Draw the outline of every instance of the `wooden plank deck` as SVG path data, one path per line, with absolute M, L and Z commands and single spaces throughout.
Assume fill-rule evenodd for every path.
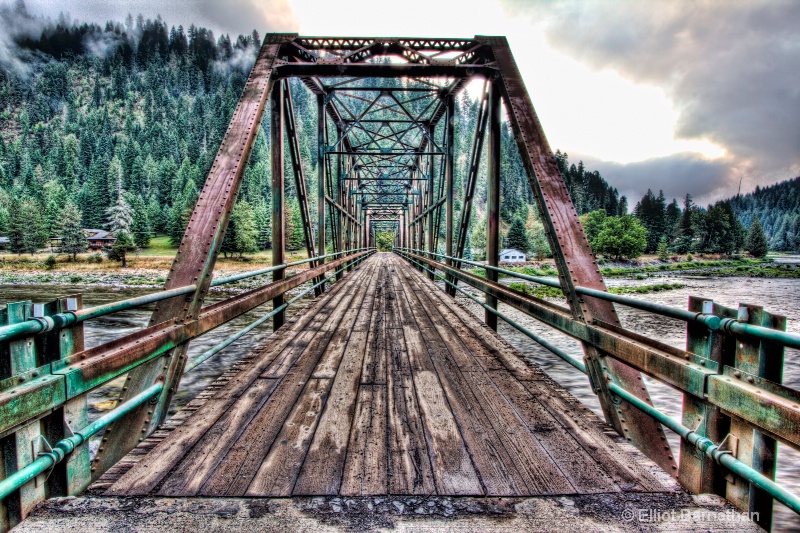
M 288 323 L 178 416 L 94 485 L 93 492 L 119 496 L 219 497 L 362 496 L 388 495 L 507 496 L 574 495 L 639 491 L 662 492 L 670 491 L 617 442 L 606 434 L 603 424 L 537 368 L 526 364 L 520 354 L 394 254 L 378 253 Z

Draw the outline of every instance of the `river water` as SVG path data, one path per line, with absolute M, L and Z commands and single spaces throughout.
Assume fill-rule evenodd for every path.
M 695 276 L 678 274 L 639 279 L 607 279 L 608 286 L 651 284 L 660 281 L 685 284 L 686 288 L 635 296 L 640 299 L 685 308 L 689 295 L 700 296 L 734 308 L 740 303 L 757 303 L 772 313 L 787 315 L 789 331 L 800 333 L 800 280 Z M 527 357 L 594 411 L 602 416 L 598 402 L 588 385 L 587 377 L 513 328 L 501 322 L 498 332 Z M 30 299 L 36 302 L 46 302 L 69 294 L 82 293 L 85 308 L 153 292 L 155 290 L 76 285 L 0 285 L 0 304 Z M 184 376 L 180 389 L 171 407 L 173 412 L 187 403 L 229 367 L 244 356 L 251 347 L 265 340 L 271 333 L 271 320 Z M 685 323 L 623 307 L 617 306 L 621 321 L 624 327 L 680 348 L 685 348 Z M 146 325 L 153 308 L 149 306 L 87 321 L 85 325 L 87 347 L 98 345 L 135 331 Z M 265 305 L 237 318 L 192 342 L 188 357 L 194 357 L 255 320 L 271 309 L 271 303 Z M 582 350 L 577 342 L 502 304 L 502 311 L 573 356 L 582 358 Z M 796 494 L 800 494 L 800 453 L 782 445 L 779 450 L 777 481 Z M 93 391 L 89 397 L 91 420 L 113 408 L 122 380 L 118 379 Z M 681 395 L 665 385 L 648 380 L 651 397 L 656 407 L 680 419 Z M 800 353 L 787 349 L 785 357 L 784 384 L 800 390 Z M 787 531 L 798 524 L 797 516 L 776 504 L 776 527 Z M 301 310 L 311 298 L 307 298 L 287 309 L 287 315 L 291 316 Z M 211 291 L 208 304 L 228 297 L 233 293 Z M 483 309 L 470 301 L 468 308 L 478 316 L 483 317 Z M 781 257 L 781 262 L 800 262 L 800 257 Z M 676 454 L 678 449 L 676 436 L 672 435 L 670 441 Z M 303 289 L 299 288 L 291 292 L 297 294 Z

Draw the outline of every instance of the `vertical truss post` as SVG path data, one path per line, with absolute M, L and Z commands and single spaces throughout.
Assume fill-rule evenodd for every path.
M 286 263 L 285 250 L 285 232 L 284 163 L 285 159 L 284 146 L 284 134 L 283 84 L 276 84 L 272 92 L 271 126 L 270 130 L 271 138 L 272 158 L 271 163 L 272 173 L 272 265 L 280 265 Z M 281 311 L 273 317 L 273 332 L 285 323 L 285 312 Z M 273 282 L 285 279 L 285 269 L 274 271 L 272 276 Z M 283 305 L 284 299 L 282 294 L 273 299 L 273 309 Z
M 454 183 L 454 142 L 455 108 L 454 98 L 451 94 L 447 99 L 446 122 L 445 157 L 445 192 L 446 196 L 445 207 L 445 253 L 448 257 L 446 260 L 446 265 L 451 266 L 453 262 L 448 258 L 453 256 L 453 235 Z
M 497 267 L 499 259 L 499 229 L 500 197 L 500 179 L 501 133 L 500 129 L 502 106 L 498 84 L 495 82 L 490 85 L 489 110 L 488 168 L 487 185 L 487 230 L 486 255 L 487 265 Z M 485 314 L 485 322 L 492 330 L 497 330 L 497 316 L 486 309 Z M 497 298 L 487 294 L 485 300 L 486 304 L 493 309 L 497 309 Z M 498 278 L 497 273 L 487 269 L 486 274 L 488 280 L 496 282 Z
M 469 229 L 473 201 L 482 152 L 486 129 L 488 121 L 488 85 L 485 81 L 482 92 L 482 98 L 479 105 L 475 131 L 470 158 L 470 165 L 466 179 L 464 197 L 461 214 L 457 245 L 454 257 L 463 258 L 465 252 L 467 233 Z M 448 286 L 451 296 L 455 296 L 458 279 L 451 277 L 452 286 Z M 460 262 L 456 261 L 455 266 L 460 268 Z
M 302 163 L 297 129 L 290 86 L 288 80 L 281 80 L 280 89 L 283 94 L 283 109 L 286 133 L 288 137 L 288 143 L 295 184 L 303 227 L 304 240 L 309 258 L 316 256 L 315 249 L 313 231 L 310 216 L 307 189 Z M 318 297 L 322 291 L 322 285 L 314 291 Z
M 344 188 L 344 183 L 342 174 L 344 169 L 343 160 L 343 154 L 337 155 L 337 163 L 335 175 L 332 177 L 335 187 L 339 204 L 345 209 L 347 204 Z M 337 252 L 345 250 L 345 231 L 342 224 L 346 224 L 346 220 L 341 211 L 336 209 L 336 233 L 334 237 L 334 251 Z M 337 124 L 337 141 L 341 139 L 342 135 L 342 130 Z M 342 279 L 343 273 L 340 271 L 336 273 L 337 281 Z
M 435 252 L 435 236 L 434 225 L 435 221 L 434 217 L 436 209 L 431 209 L 435 201 L 434 161 L 433 150 L 432 148 L 433 144 L 431 141 L 429 150 L 430 154 L 427 159 L 428 178 L 427 182 L 428 186 L 426 195 L 427 201 L 425 208 L 430 209 L 427 215 L 427 249 L 429 253 L 429 257 L 433 260 L 434 256 L 430 254 Z M 429 137 L 433 139 L 434 130 L 429 124 L 427 128 Z M 433 272 L 427 274 L 430 280 L 435 280 Z
M 369 215 L 366 209 L 362 209 L 363 217 L 362 221 L 363 229 L 363 247 L 370 247 L 369 240 Z
M 574 318 L 591 324 L 595 319 L 618 327 L 619 321 L 613 303 L 595 298 L 582 296 L 574 291 L 577 285 L 605 291 L 605 285 L 565 184 L 513 57 L 506 39 L 502 37 L 477 37 L 476 39 L 490 46 L 499 70 L 499 84 L 509 111 L 509 117 L 541 216 L 559 273 L 562 289 L 566 296 Z M 641 372 L 584 343 L 584 352 L 591 383 L 598 396 L 607 420 L 619 434 L 624 436 L 671 475 L 677 475 L 677 466 L 660 424 L 639 410 L 611 395 L 607 383 L 613 382 L 634 394 L 643 401 L 651 403 Z
M 324 95 L 318 94 L 317 99 L 318 123 L 318 228 L 318 247 L 320 256 L 326 254 L 326 229 L 325 208 L 326 204 L 325 191 L 325 185 L 327 177 L 326 172 L 326 141 L 325 137 L 326 125 L 325 100 Z M 324 259 L 320 259 L 317 263 L 318 267 L 324 263 Z
M 424 200 L 426 197 L 426 192 L 424 188 L 426 182 L 420 181 L 419 195 L 416 199 L 417 211 L 415 218 L 417 218 L 416 223 L 416 248 L 424 251 L 425 246 L 424 241 L 424 224 L 421 216 L 425 205 Z M 415 170 L 412 175 L 422 174 L 421 170 Z M 423 272 L 422 266 L 418 266 L 417 269 L 421 272 Z
M 86 489 L 91 481 L 91 466 L 89 445 L 88 441 L 75 448 L 63 462 L 58 464 L 48 479 L 47 489 L 49 498 L 56 495 L 75 495 Z M 49 442 L 53 443 L 69 436 L 69 431 L 85 427 L 89 424 L 87 400 L 87 395 L 80 395 L 66 402 L 62 408 L 55 411 L 47 425 Z M 62 359 L 84 350 L 84 323 L 79 323 L 70 327 L 55 331 L 47 340 L 48 344 L 52 343 L 55 353 L 50 357 Z M 82 309 L 82 295 L 78 294 L 59 299 L 52 310 L 53 313 L 62 313 Z

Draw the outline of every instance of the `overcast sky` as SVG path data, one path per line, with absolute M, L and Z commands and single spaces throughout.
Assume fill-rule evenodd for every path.
M 415 0 L 391 3 L 391 9 L 373 0 L 25 0 L 30 12 L 56 18 L 62 11 L 81 21 L 124 20 L 128 13 L 150 17 L 160 14 L 169 25 L 200 25 L 231 34 L 277 31 L 316 35 L 393 35 L 456 37 L 497 34 L 507 36 L 553 149 L 568 152 L 572 161 L 583 159 L 590 169 L 597 169 L 634 204 L 647 188 L 662 189 L 669 198 L 691 193 L 700 203 L 735 194 L 741 181 L 743 191 L 800 175 L 800 1 L 706 1 L 628 0 L 539 2 L 527 0 Z

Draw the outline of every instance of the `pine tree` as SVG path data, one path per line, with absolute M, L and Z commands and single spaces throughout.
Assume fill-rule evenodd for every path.
M 474 248 L 478 251 L 477 258 L 484 259 L 486 251 L 486 219 L 482 217 L 474 226 L 471 233 L 471 238 Z
M 694 207 L 691 195 L 687 194 L 684 200 L 684 205 L 683 210 L 677 230 L 678 236 L 676 247 L 676 251 L 682 254 L 692 252 L 694 245 L 694 239 L 695 233 L 694 228 L 693 215 Z
M 125 199 L 120 189 L 115 205 L 106 209 L 107 219 L 107 226 L 110 232 L 114 234 L 122 232 L 130 232 L 133 222 L 134 210 Z
M 4 207 L 0 205 L 0 235 L 5 235 L 9 232 L 10 218 L 10 214 L 8 210 Z
M 21 254 L 25 251 L 24 242 L 25 234 L 27 227 L 27 222 L 22 211 L 22 202 L 18 200 L 12 200 L 10 210 L 8 235 L 9 241 L 9 249 L 14 253 Z
M 34 198 L 26 198 L 17 204 L 16 217 L 12 211 L 12 218 L 9 238 L 12 251 L 19 254 L 26 252 L 32 255 L 47 244 L 48 238 L 45 219 L 40 205 Z
M 530 245 L 523 221 L 518 217 L 514 219 L 514 220 L 507 234 L 505 244 L 507 248 L 516 249 L 526 253 L 530 249 Z
M 258 250 L 257 243 L 257 232 L 254 213 L 253 209 L 247 201 L 241 201 L 236 204 L 232 212 L 221 247 L 221 250 L 226 258 L 229 254 L 234 254 L 238 253 L 240 256 L 246 253 L 251 253 Z
M 759 218 L 755 217 L 747 235 L 745 246 L 746 250 L 754 257 L 758 258 L 762 258 L 767 255 L 768 249 L 767 237 L 761 225 Z
M 668 241 L 666 236 L 664 234 L 659 241 L 658 246 L 656 251 L 659 261 L 667 261 L 669 258 L 669 246 Z
M 112 246 L 111 252 L 108 257 L 121 261 L 122 268 L 127 268 L 127 255 L 128 253 L 136 250 L 136 245 L 129 233 L 125 230 L 121 230 L 116 236 L 116 240 Z
M 81 223 L 82 215 L 76 206 L 72 203 L 68 203 L 62 212 L 60 221 L 61 229 L 61 253 L 72 254 L 73 261 L 77 259 L 77 254 L 86 251 L 88 247 L 88 243 L 85 235 L 81 228 Z
M 140 194 L 133 199 L 132 206 L 133 210 L 131 228 L 131 233 L 137 247 L 141 248 L 145 248 L 150 245 L 151 233 L 151 228 L 147 208 Z
M 304 230 L 302 224 L 302 217 L 297 202 L 286 202 L 285 222 L 286 226 L 285 231 L 286 249 L 292 251 L 300 250 L 305 248 L 305 241 Z
M 547 256 L 551 255 L 551 251 L 546 236 L 543 230 L 536 232 L 532 240 L 532 248 L 535 255 L 537 261 L 543 261 Z
M 254 209 L 254 215 L 257 234 L 256 241 L 258 249 L 263 250 L 269 249 L 271 245 L 271 212 L 270 207 L 266 201 L 262 200 L 257 203 Z

